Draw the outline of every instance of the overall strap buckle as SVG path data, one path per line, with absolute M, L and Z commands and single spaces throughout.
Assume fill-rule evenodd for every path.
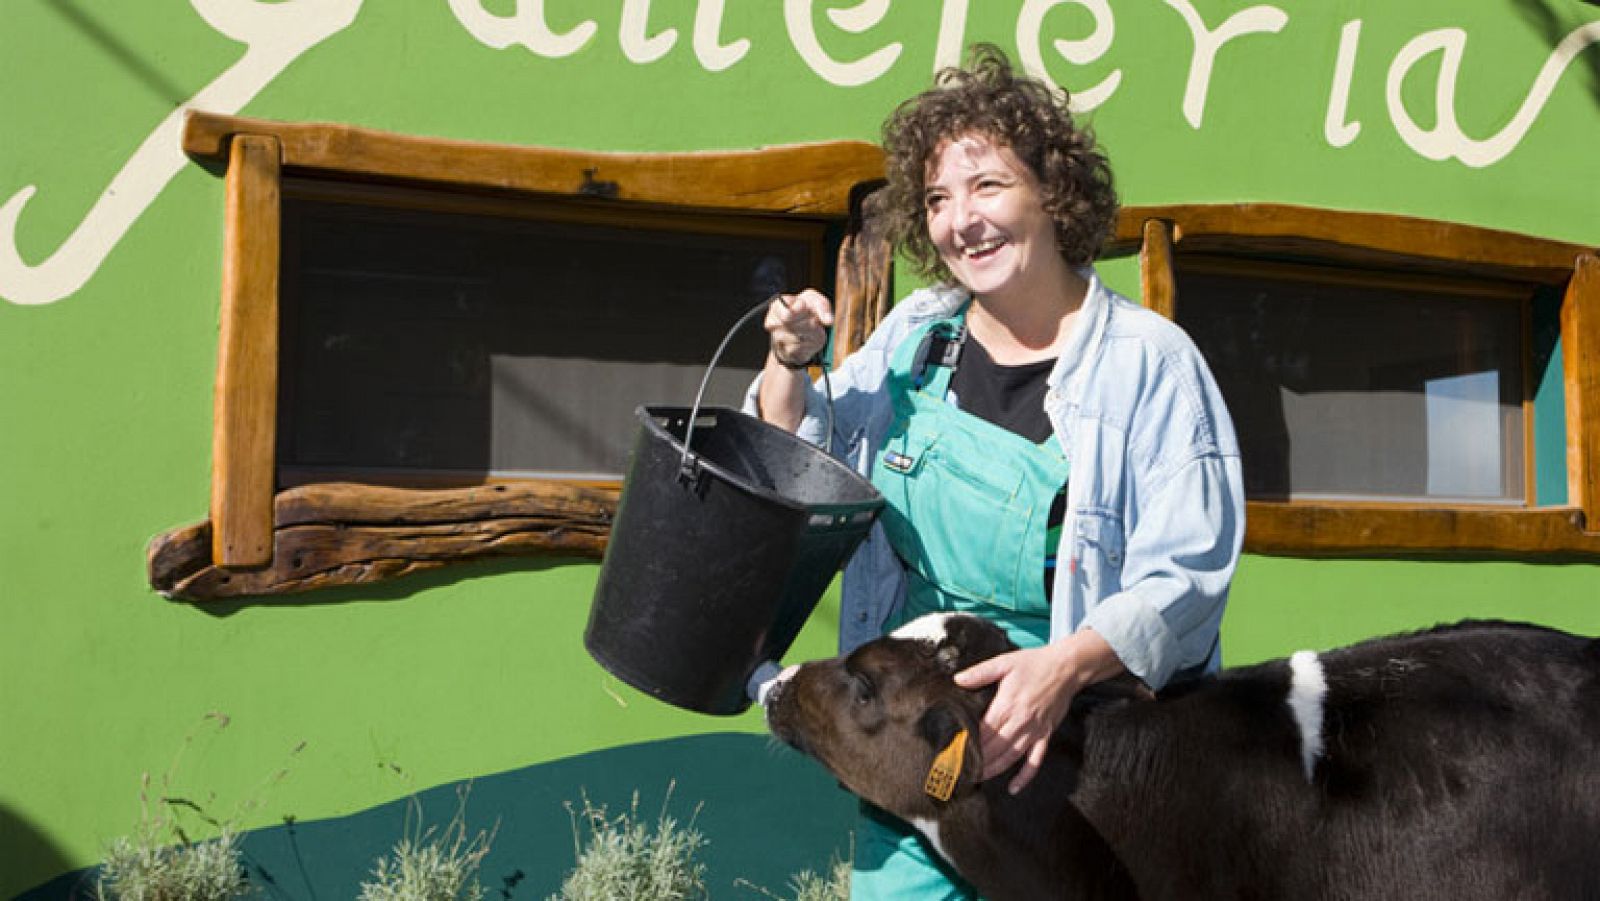
M 913 357 L 912 380 L 914 390 L 921 390 L 927 381 L 928 369 L 933 366 L 944 367 L 954 372 L 958 366 L 967 333 L 964 323 L 940 323 L 927 332 Z

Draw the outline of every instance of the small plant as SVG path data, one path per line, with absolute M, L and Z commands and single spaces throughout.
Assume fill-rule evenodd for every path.
M 96 894 L 103 901 L 230 901 L 253 894 L 242 863 L 235 824 L 252 806 L 245 803 L 232 817 L 220 821 L 207 813 L 204 805 L 173 793 L 173 784 L 185 751 L 193 742 L 198 726 L 188 733 L 168 770 L 156 781 L 147 772 L 141 777 L 141 817 L 133 833 L 113 841 L 99 869 Z M 201 725 L 212 725 L 219 732 L 230 724 L 227 715 L 213 712 L 204 717 Z M 191 836 L 202 827 L 216 832 L 214 837 L 198 841 Z M 268 785 L 281 780 L 288 772 L 282 769 L 269 780 Z
M 224 827 L 220 836 L 210 841 L 163 846 L 160 827 L 143 828 L 132 837 L 119 838 L 113 844 L 100 868 L 98 896 L 105 901 L 227 901 L 248 896 L 252 890 L 246 879 L 234 833 Z
M 653 825 L 639 820 L 637 792 L 629 812 L 610 817 L 605 807 L 594 805 L 585 796 L 581 813 L 568 804 L 573 820 L 576 866 L 550 901 L 692 901 L 709 897 L 704 883 L 706 866 L 697 858 L 707 842 L 692 825 L 681 826 L 663 810 Z
M 485 893 L 477 878 L 483 860 L 490 850 L 493 835 L 481 831 L 469 839 L 465 823 L 466 790 L 462 790 L 456 815 L 441 831 L 431 827 L 417 834 L 410 827 L 389 856 L 378 860 L 371 881 L 362 883 L 359 901 L 481 901 Z M 420 821 L 420 806 L 413 800 L 413 809 Z
M 826 877 L 819 875 L 808 869 L 803 871 L 792 878 L 790 888 L 794 892 L 793 901 L 848 901 L 850 894 L 851 863 L 835 858 Z
M 835 855 L 832 860 L 827 875 L 820 875 L 808 868 L 790 878 L 788 889 L 791 895 L 787 896 L 781 895 L 743 879 L 736 879 L 735 885 L 753 890 L 774 901 L 848 901 L 850 894 L 850 882 L 852 867 L 850 860 Z

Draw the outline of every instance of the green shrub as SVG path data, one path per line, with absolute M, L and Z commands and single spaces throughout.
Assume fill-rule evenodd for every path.
M 463 789 L 456 814 L 441 831 L 432 827 L 417 833 L 417 827 L 409 827 L 391 853 L 377 862 L 371 880 L 362 883 L 359 901 L 481 901 L 485 892 L 477 878 L 484 857 L 489 853 L 492 835 L 481 831 L 470 839 L 467 834 L 465 813 L 466 793 Z M 412 811 L 420 819 L 420 806 L 413 800 Z
M 249 895 L 252 890 L 246 879 L 235 836 L 225 827 L 218 839 L 162 847 L 158 830 L 142 830 L 134 836 L 116 839 L 101 866 L 97 894 L 106 901 L 228 901 Z
M 692 824 L 682 827 L 663 810 L 652 825 L 638 818 L 638 797 L 636 793 L 629 812 L 610 817 L 605 807 L 593 805 L 585 796 L 581 812 L 568 805 L 573 821 L 576 865 L 551 901 L 697 901 L 708 897 L 704 881 L 706 867 L 697 857 L 707 842 Z
M 790 887 L 794 894 L 793 901 L 848 901 L 850 894 L 850 879 L 852 868 L 850 861 L 835 859 L 826 877 L 819 875 L 808 869 L 803 871 L 792 878 Z
M 96 895 L 104 901 L 229 901 L 252 894 L 241 859 L 235 825 L 259 800 L 241 804 L 232 816 L 219 820 L 209 814 L 203 804 L 176 794 L 173 787 L 183 757 L 202 725 L 221 733 L 230 723 L 226 714 L 208 712 L 199 725 L 189 731 L 167 771 L 154 781 L 148 772 L 142 775 L 140 792 L 141 816 L 133 832 L 112 842 L 99 868 Z M 256 797 L 285 776 L 288 770 L 279 770 L 257 791 Z M 192 838 L 203 831 L 216 835 L 203 839 Z
M 826 874 L 821 876 L 808 868 L 791 877 L 788 887 L 789 895 L 779 895 L 766 888 L 742 879 L 735 880 L 735 885 L 750 889 L 774 901 L 848 901 L 850 894 L 850 882 L 852 863 L 835 855 Z

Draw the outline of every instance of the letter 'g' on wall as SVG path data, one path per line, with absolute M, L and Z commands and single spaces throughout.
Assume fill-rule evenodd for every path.
M 184 117 L 190 108 L 227 113 L 237 112 L 306 51 L 349 26 L 355 19 L 363 0 L 284 0 L 275 4 L 250 0 L 190 0 L 195 10 L 214 30 L 247 46 L 243 57 L 160 122 L 118 172 L 79 225 L 54 253 L 38 264 L 25 263 L 18 252 L 16 239 L 19 219 L 38 186 L 26 185 L 0 207 L 0 297 L 22 305 L 49 304 L 75 293 L 87 282 L 109 253 L 186 163 L 180 139 Z

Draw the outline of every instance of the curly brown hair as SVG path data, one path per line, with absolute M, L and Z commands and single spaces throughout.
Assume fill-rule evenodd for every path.
M 946 142 L 968 134 L 978 134 L 1009 148 L 1035 175 L 1041 187 L 1043 207 L 1054 221 L 1058 249 L 1065 261 L 1075 267 L 1088 265 L 1098 254 L 1113 225 L 1119 207 L 1108 161 L 1097 147 L 1092 132 L 1074 123 L 1066 96 L 1037 81 L 1016 75 L 1004 53 L 990 44 L 974 45 L 967 67 L 942 69 L 933 87 L 902 103 L 883 124 L 888 184 L 883 209 L 888 236 L 926 278 L 949 282 L 952 278 L 928 235 L 924 194 L 929 165 Z

